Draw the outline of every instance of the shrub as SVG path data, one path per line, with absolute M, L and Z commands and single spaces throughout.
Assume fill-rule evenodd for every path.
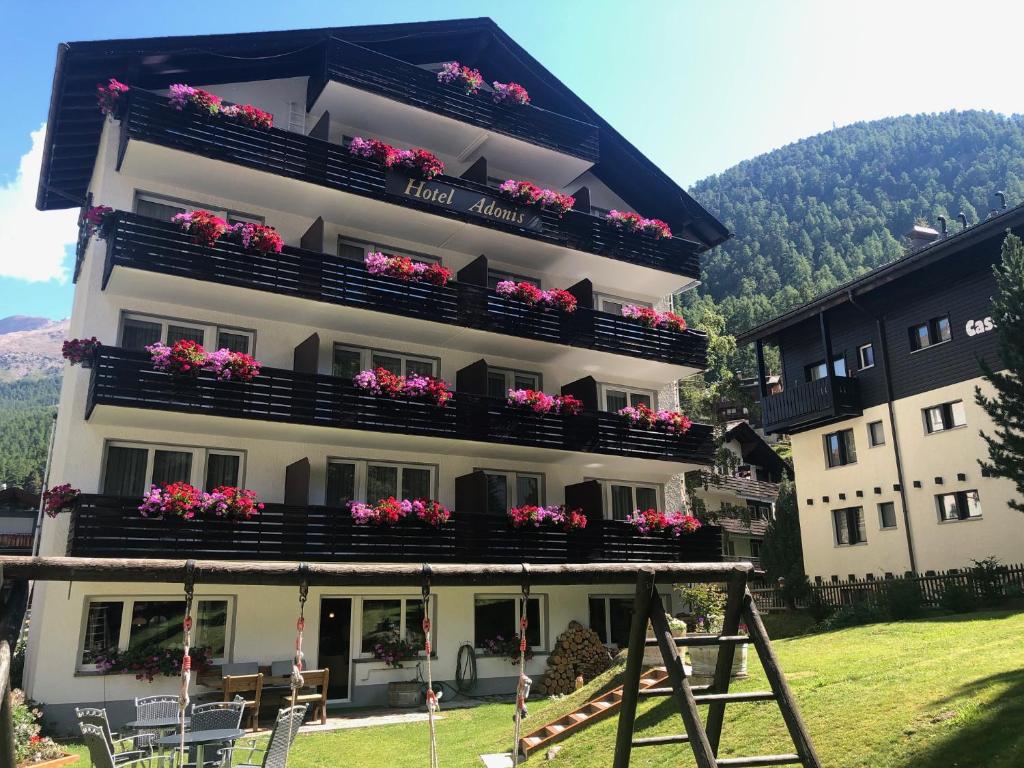
M 838 609 L 818 625 L 819 631 L 827 631 L 863 625 L 881 621 L 885 618 L 883 611 L 877 606 L 867 600 L 863 600 L 843 606 Z
M 919 615 L 922 611 L 924 604 L 923 594 L 917 581 L 913 579 L 900 579 L 887 582 L 881 593 L 881 606 L 885 611 L 890 619 L 899 620 L 913 618 Z
M 986 604 L 998 603 L 1003 597 L 1002 574 L 1005 570 L 998 559 L 994 557 L 989 557 L 982 560 L 973 560 L 974 566 L 971 570 L 971 579 L 982 602 Z
M 812 589 L 807 601 L 807 610 L 816 623 L 821 623 L 833 613 L 833 607 L 825 601 L 820 591 Z
M 977 598 L 973 590 L 966 586 L 951 581 L 945 586 L 939 600 L 939 604 L 941 608 L 952 613 L 965 613 L 974 611 L 977 607 Z

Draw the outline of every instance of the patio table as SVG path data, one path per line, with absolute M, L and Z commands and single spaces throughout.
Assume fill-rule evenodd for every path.
M 186 746 L 194 746 L 196 750 L 195 766 L 204 766 L 204 749 L 207 744 L 222 742 L 234 742 L 246 733 L 240 729 L 211 729 L 199 731 L 189 731 L 184 734 L 184 742 Z M 181 733 L 170 735 L 157 739 L 155 743 L 161 747 L 170 748 L 178 747 L 181 743 Z
M 134 730 L 158 730 L 176 727 L 180 724 L 180 720 L 176 717 L 164 717 L 162 718 L 152 718 L 130 721 L 125 724 L 126 728 Z M 185 721 L 186 728 L 190 723 L 190 718 L 186 716 Z

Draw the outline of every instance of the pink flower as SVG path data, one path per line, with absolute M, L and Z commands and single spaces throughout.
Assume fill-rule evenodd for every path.
M 503 83 L 495 81 L 491 84 L 494 90 L 493 99 L 495 103 L 506 103 L 510 102 L 522 106 L 524 106 L 530 103 L 530 98 L 526 89 L 522 86 L 515 82 Z
M 634 212 L 623 212 L 613 209 L 606 215 L 606 219 L 615 227 L 624 231 L 637 234 L 645 234 L 659 239 L 672 237 L 672 231 L 666 223 L 658 219 L 648 219 Z
M 687 323 L 683 317 L 670 311 L 663 312 L 646 307 L 641 307 L 634 305 L 624 305 L 621 310 L 622 316 L 631 319 L 636 320 L 648 328 L 665 328 L 680 332 L 687 330 Z
M 106 85 L 100 84 L 97 85 L 97 99 L 100 110 L 104 115 L 111 116 L 115 114 L 117 105 L 121 97 L 130 91 L 130 87 L 111 77 Z
M 476 94 L 483 83 L 483 79 L 479 71 L 465 66 L 461 66 L 457 61 L 444 63 L 437 76 L 438 82 L 445 84 L 461 85 L 467 94 Z

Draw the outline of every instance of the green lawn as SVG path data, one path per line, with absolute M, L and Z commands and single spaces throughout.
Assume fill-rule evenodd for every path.
M 992 612 L 868 626 L 777 641 L 776 647 L 824 765 L 830 768 L 1014 768 L 1024 765 L 1024 645 L 1024 612 Z M 298 737 L 292 763 L 295 768 L 354 766 L 426 765 L 427 725 L 416 723 Z M 508 750 L 512 738 L 511 705 L 486 705 L 474 709 L 449 711 L 438 727 L 442 766 L 449 768 L 479 768 L 478 753 Z M 729 705 L 721 755 L 731 756 L 792 751 L 777 708 L 771 702 Z M 612 717 L 567 740 L 554 763 L 579 768 L 610 767 L 616 720 Z M 680 732 L 682 727 L 668 702 L 643 703 L 638 721 L 645 735 Z M 633 766 L 693 766 L 684 745 L 635 750 Z M 534 727 L 572 708 L 603 681 L 595 681 L 584 691 L 557 701 L 533 702 L 528 723 Z M 737 691 L 766 689 L 758 664 L 751 658 L 751 678 L 734 687 Z M 529 762 L 546 764 L 541 754 Z

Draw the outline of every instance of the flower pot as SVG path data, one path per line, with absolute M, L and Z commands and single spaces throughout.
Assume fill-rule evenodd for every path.
M 665 663 L 658 645 L 647 645 L 644 650 L 644 666 L 659 667 L 664 666 Z M 649 623 L 648 630 L 647 640 L 652 641 L 656 640 L 652 628 Z M 687 650 L 685 646 L 677 644 L 677 651 L 680 656 L 684 656 Z M 673 636 L 678 639 L 686 636 L 685 630 L 682 634 L 677 633 Z
M 410 708 L 420 706 L 423 702 L 423 695 L 420 682 L 415 681 L 408 681 L 404 682 L 394 682 L 388 683 L 388 703 L 391 708 Z
M 698 677 L 714 677 L 719 651 L 719 646 L 690 646 L 689 652 L 692 668 L 692 675 Z M 748 645 L 746 643 L 736 645 L 731 674 L 732 678 L 747 677 L 747 671 Z
M 64 756 L 40 762 L 27 762 L 19 764 L 18 768 L 59 768 L 79 762 L 79 755 L 66 755 Z

